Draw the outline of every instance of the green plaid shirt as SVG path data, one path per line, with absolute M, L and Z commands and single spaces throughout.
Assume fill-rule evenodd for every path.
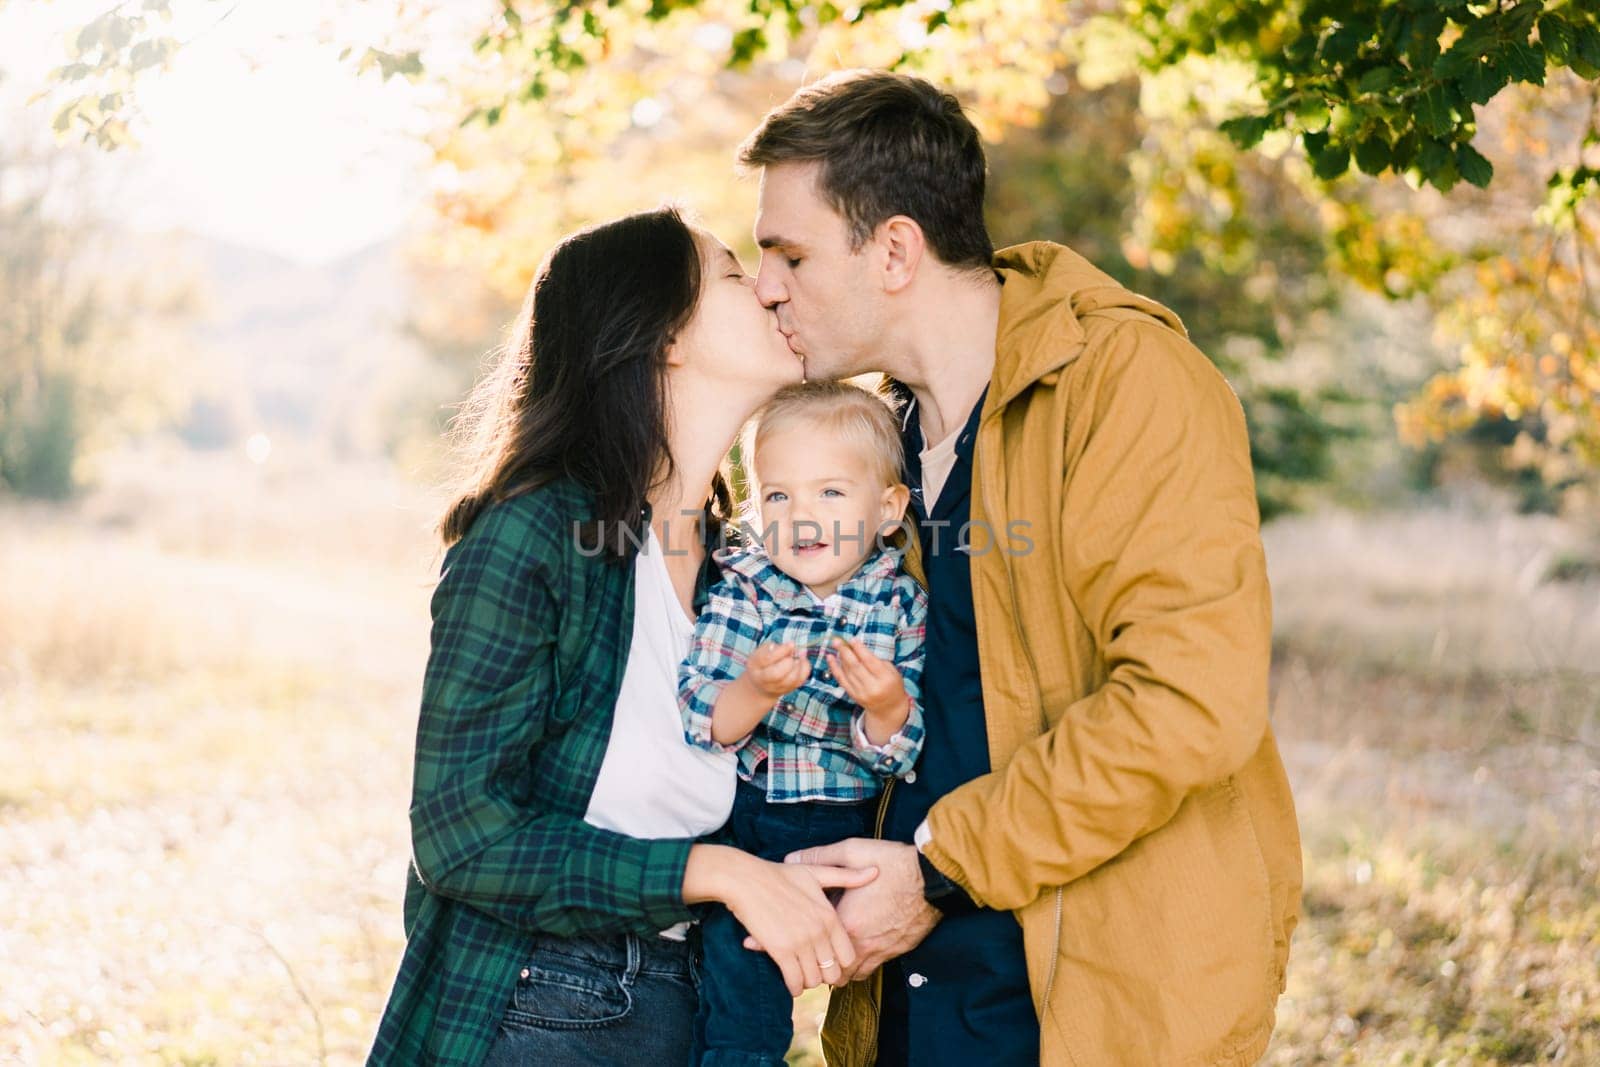
M 641 840 L 590 826 L 583 819 L 604 757 L 632 631 L 635 569 L 578 542 L 577 524 L 592 518 L 592 497 L 570 480 L 562 480 L 486 510 L 447 553 L 432 604 L 431 649 L 424 678 L 410 813 L 413 858 L 405 894 L 406 949 L 368 1063 L 478 1066 L 487 1050 L 537 932 L 564 935 L 628 931 L 652 933 L 692 917 L 680 894 L 690 839 Z M 710 566 L 700 574 L 695 600 L 703 601 Z

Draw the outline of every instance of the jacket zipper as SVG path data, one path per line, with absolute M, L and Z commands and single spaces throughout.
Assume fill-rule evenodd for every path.
M 886 815 L 889 797 L 897 779 L 890 776 L 886 781 L 884 789 L 880 797 L 874 828 L 874 838 L 882 838 L 884 824 L 886 820 Z
M 1060 952 L 1060 942 L 1063 913 L 1063 895 L 1064 887 L 1058 886 L 1056 890 L 1055 905 L 1055 939 L 1052 951 L 1052 956 L 1042 1001 L 1044 1012 L 1050 1011 L 1050 1000 L 1056 975 Z

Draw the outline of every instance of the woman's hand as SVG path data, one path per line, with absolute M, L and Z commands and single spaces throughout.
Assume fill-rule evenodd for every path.
M 844 973 L 852 972 L 857 953 L 824 891 L 834 888 L 851 889 L 867 884 L 877 876 L 876 868 L 857 869 L 818 865 L 767 862 L 727 846 L 695 845 L 691 851 L 684 882 L 684 898 L 689 904 L 712 899 L 723 902 L 778 966 L 792 997 L 815 985 L 842 983 Z

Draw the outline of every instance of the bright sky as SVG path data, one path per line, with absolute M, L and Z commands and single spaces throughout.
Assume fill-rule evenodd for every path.
M 230 5 L 209 0 L 173 0 L 173 7 L 187 16 L 171 32 L 180 39 L 191 38 L 168 72 L 150 72 L 137 89 L 141 112 L 134 125 L 141 147 L 114 153 L 105 160 L 118 215 L 141 228 L 179 228 L 273 251 L 304 262 L 323 262 L 394 234 L 422 202 L 428 155 L 418 139 L 427 124 L 421 90 L 397 78 L 383 84 L 375 74 L 359 77 L 336 57 L 342 43 L 380 41 L 385 4 L 335 5 L 315 0 L 243 0 L 224 21 L 216 20 Z M 16 115 L 18 101 L 36 88 L 47 70 L 67 61 L 63 27 L 74 27 L 108 8 L 107 0 L 0 1 L 0 67 L 7 75 L 0 129 L 30 122 L 48 130 L 50 106 L 42 103 Z M 319 43 L 319 32 L 332 35 L 333 43 Z

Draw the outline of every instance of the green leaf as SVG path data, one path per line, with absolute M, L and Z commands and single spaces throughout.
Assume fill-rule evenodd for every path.
M 129 68 L 134 73 L 154 67 L 163 66 L 179 48 L 179 42 L 171 38 L 154 38 L 140 41 L 134 44 L 127 60 Z
M 1330 65 L 1346 63 L 1356 58 L 1360 45 L 1366 36 L 1356 25 L 1341 25 L 1322 40 L 1319 50 L 1322 59 Z
M 1488 187 L 1494 173 L 1492 164 L 1469 143 L 1461 143 L 1456 146 L 1454 157 L 1456 165 L 1462 178 L 1478 188 Z
M 1541 0 L 1526 0 L 1498 13 L 1502 26 L 1497 29 L 1497 35 L 1525 41 L 1533 31 L 1536 19 L 1546 3 Z
M 419 52 L 392 53 L 370 47 L 358 66 L 361 71 L 366 71 L 375 66 L 379 69 L 382 79 L 386 81 L 395 76 L 414 78 L 420 75 L 423 71 Z
M 81 56 L 98 47 L 101 39 L 101 19 L 96 19 L 85 25 L 80 29 L 74 40 L 73 47 L 74 55 Z
M 1392 150 L 1388 139 L 1382 132 L 1375 132 L 1361 139 L 1356 145 L 1354 156 L 1358 169 L 1363 173 L 1371 175 L 1382 173 L 1389 165 L 1392 159 Z
M 1311 153 L 1311 160 L 1314 174 L 1320 179 L 1331 180 L 1343 175 L 1348 169 L 1350 161 L 1350 151 L 1344 143 L 1326 145 L 1319 151 Z
M 1453 166 L 1453 156 L 1448 145 L 1438 139 L 1430 137 L 1422 140 L 1416 159 L 1416 165 L 1424 177 L 1431 180 L 1435 175 L 1441 173 L 1446 166 Z
M 1401 73 L 1397 68 L 1390 66 L 1380 66 L 1366 72 L 1360 79 L 1358 85 L 1358 92 L 1365 94 L 1382 92 L 1392 87 Z
M 1470 104 L 1481 105 L 1488 102 L 1504 88 L 1508 80 L 1508 75 L 1501 69 L 1486 61 L 1478 61 L 1463 75 L 1457 84 L 1465 101 Z
M 1240 116 L 1226 120 L 1220 124 L 1219 129 L 1237 147 L 1242 150 L 1248 150 L 1260 142 L 1271 125 L 1270 120 L 1263 116 Z
M 1568 63 L 1573 53 L 1576 42 L 1576 35 L 1573 26 L 1559 14 L 1547 13 L 1538 20 L 1538 34 L 1547 54 L 1553 62 L 1564 65 Z
M 106 24 L 102 32 L 102 41 L 106 43 L 111 50 L 119 51 L 128 45 L 133 38 L 134 28 L 130 20 L 113 13 L 102 17 Z
M 1559 170 L 1548 179 L 1546 201 L 1534 214 L 1537 221 L 1560 231 L 1571 231 L 1575 225 L 1579 206 L 1592 192 L 1592 186 L 1600 185 L 1600 170 L 1581 166 Z
M 1440 54 L 1439 38 L 1447 22 L 1444 14 L 1435 11 L 1417 16 L 1411 26 L 1411 38 L 1406 49 L 1407 58 L 1413 71 L 1422 71 L 1433 67 Z
M 1322 96 L 1313 92 L 1308 92 L 1300 95 L 1293 104 L 1293 113 L 1302 129 L 1316 131 L 1328 128 L 1331 116 L 1327 102 Z
M 1415 113 L 1418 125 L 1426 132 L 1436 136 L 1443 136 L 1452 130 L 1452 115 L 1443 88 L 1436 85 L 1426 90 L 1418 101 Z
M 1415 161 L 1419 148 L 1420 140 L 1415 130 L 1406 132 L 1394 142 L 1391 151 L 1391 166 L 1397 170 L 1403 170 L 1411 165 Z
M 1397 5 L 1385 11 L 1380 19 L 1380 27 L 1379 40 L 1385 51 L 1396 51 L 1410 32 L 1411 22 L 1407 12 Z
M 765 31 L 761 26 L 743 28 L 735 33 L 732 42 L 730 65 L 736 67 L 748 65 L 766 45 Z
M 1305 68 L 1314 58 L 1319 43 L 1316 34 L 1301 32 L 1296 35 L 1283 50 L 1284 59 L 1295 68 Z M 1172 58 L 1174 63 L 1181 58 L 1181 54 Z
M 56 112 L 52 122 L 52 130 L 58 134 L 65 134 L 71 125 L 75 117 L 77 109 L 77 101 L 71 101 Z
M 65 82 L 79 81 L 91 75 L 95 71 L 92 66 L 82 63 L 71 63 L 53 70 L 49 76 L 51 80 Z
M 1444 79 L 1460 77 L 1483 58 L 1482 50 L 1466 42 L 1466 38 L 1459 38 L 1451 47 L 1431 63 L 1431 72 L 1434 77 Z
M 131 131 L 125 122 L 119 119 L 114 118 L 104 121 L 94 132 L 95 138 L 101 148 L 109 151 L 133 143 L 133 139 Z
M 1546 66 L 1545 52 L 1542 45 L 1512 42 L 1505 49 L 1504 67 L 1513 80 L 1542 86 L 1545 80 Z
M 1574 49 L 1576 55 L 1591 68 L 1600 68 L 1600 28 L 1593 24 L 1586 24 L 1576 29 Z
M 1369 114 L 1374 110 L 1364 105 L 1353 105 L 1337 104 L 1332 108 L 1329 126 L 1330 131 L 1336 135 L 1342 135 L 1342 139 L 1352 140 L 1357 132 L 1367 124 Z

